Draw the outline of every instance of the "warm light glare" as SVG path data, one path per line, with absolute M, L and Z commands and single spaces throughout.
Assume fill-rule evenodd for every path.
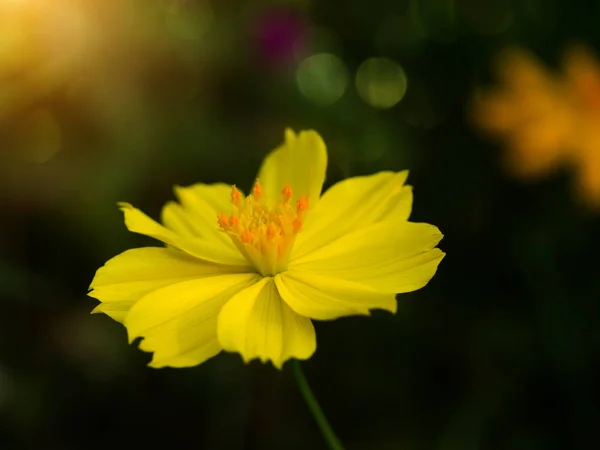
M 102 134 L 118 133 L 122 122 L 133 117 L 146 120 L 140 116 L 149 95 L 147 80 L 156 76 L 157 68 L 169 67 L 175 73 L 184 67 L 188 68 L 197 61 L 197 39 L 205 33 L 212 18 L 209 2 L 162 2 L 161 8 L 143 8 L 147 3 L 141 0 L 56 0 L 52 1 L 34 0 L 9 1 L 0 0 L 0 125 L 9 128 L 9 139 L 17 143 L 15 150 L 26 159 L 42 162 L 73 140 L 71 134 L 80 132 L 68 126 L 69 118 L 60 112 L 67 108 L 71 108 L 84 116 L 91 127 L 98 127 Z M 186 83 L 173 83 L 169 92 L 187 96 L 192 88 Z M 185 41 L 193 41 L 194 48 L 188 47 Z M 5 125 L 14 122 L 19 124 L 15 127 Z M 29 132 L 21 131 L 31 125 Z

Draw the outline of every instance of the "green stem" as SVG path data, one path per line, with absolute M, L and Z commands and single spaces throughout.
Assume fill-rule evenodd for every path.
M 325 440 L 328 446 L 332 450 L 344 450 L 343 446 L 335 434 L 327 420 L 311 389 L 303 372 L 299 361 L 294 359 L 291 362 L 294 375 L 299 388 L 310 411 L 318 425 Z

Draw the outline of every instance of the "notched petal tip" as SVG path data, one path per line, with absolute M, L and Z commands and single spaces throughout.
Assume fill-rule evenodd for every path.
M 430 276 L 425 282 L 424 286 L 428 284 L 433 278 L 437 272 L 438 272 L 441 261 L 446 257 L 446 253 L 442 251 L 438 248 L 433 248 L 430 252 L 438 255 L 432 259 L 433 267 Z
M 154 369 L 163 369 L 169 367 L 168 365 L 163 364 L 156 362 L 153 361 L 155 360 L 151 360 L 147 365 L 147 367 Z
M 201 183 L 196 183 L 198 184 L 194 184 L 187 186 L 177 185 L 173 185 L 173 192 L 175 196 L 175 197 L 180 204 L 184 204 L 187 196 L 188 198 L 190 193 L 194 188 L 194 187 L 203 184 Z
M 297 135 L 295 131 L 290 127 L 287 127 L 284 132 L 284 138 L 286 142 L 294 141 L 296 139 Z
M 123 211 L 134 209 L 135 209 L 130 203 L 126 202 L 117 202 L 117 204 L 120 210 Z
M 394 315 L 397 313 L 398 309 L 398 302 L 397 300 L 393 303 L 394 304 L 389 306 L 391 306 L 390 309 L 384 309 Z
M 398 177 L 398 181 L 399 181 L 401 185 L 405 185 L 406 181 L 407 180 L 410 173 L 411 172 L 407 169 L 406 169 L 404 170 L 403 170 L 396 172 Z
M 124 323 L 125 326 L 127 331 L 127 336 L 128 344 L 131 345 L 137 340 L 135 339 L 142 338 L 144 337 L 140 334 L 131 333 L 130 328 L 127 324 L 127 320 L 125 320 Z M 143 340 L 140 342 L 140 348 L 141 348 Z
M 443 260 L 447 254 L 437 247 L 436 247 L 424 253 L 430 255 L 431 259 L 429 260 L 433 265 L 433 269 L 430 276 L 425 283 L 426 286 L 436 273 L 442 260 Z
M 308 130 L 302 130 L 297 136 L 298 141 L 306 143 L 310 142 L 310 143 L 315 145 L 320 151 L 324 151 L 326 157 L 326 146 L 324 141 L 321 135 L 315 130 L 310 129 Z
M 437 242 L 432 248 L 443 239 L 444 235 L 443 234 L 437 226 L 428 223 L 422 222 L 409 222 L 409 223 L 420 226 L 426 228 L 428 232 L 431 237 L 437 239 Z
M 132 216 L 138 213 L 146 219 L 145 215 L 131 204 L 126 202 L 118 202 L 117 204 L 120 210 L 124 215 L 125 224 L 129 231 L 136 232 L 132 222 L 133 218 Z
M 267 364 L 272 363 L 273 367 L 280 371 L 283 369 L 283 366 L 288 359 L 284 360 L 274 360 L 268 357 L 260 356 L 255 356 L 248 358 L 244 355 L 240 354 L 242 360 L 245 365 L 250 365 L 254 361 L 258 360 L 262 364 Z
M 284 362 L 280 361 L 280 362 L 271 361 L 273 366 L 278 370 L 280 371 L 284 368 L 283 367 Z

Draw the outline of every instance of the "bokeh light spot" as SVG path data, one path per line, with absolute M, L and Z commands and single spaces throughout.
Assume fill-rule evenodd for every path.
M 349 76 L 348 71 L 343 61 L 335 55 L 328 53 L 314 54 L 302 61 L 297 70 L 296 80 L 301 93 L 315 103 L 321 105 L 329 105 L 334 103 L 342 97 L 348 87 L 349 81 Z
M 406 92 L 407 86 L 407 80 L 405 72 L 399 64 L 387 58 L 382 58 L 378 57 L 368 59 L 361 64 L 356 74 L 356 86 L 359 94 L 366 103 L 376 108 L 386 109 L 394 106 L 402 99 Z

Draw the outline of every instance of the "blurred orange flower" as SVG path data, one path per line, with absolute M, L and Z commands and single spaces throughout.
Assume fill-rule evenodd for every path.
M 560 167 L 567 165 L 575 168 L 578 191 L 583 199 L 600 207 L 600 65 L 591 52 L 583 46 L 572 46 L 564 53 L 562 74 L 547 68 L 533 55 L 521 49 L 508 49 L 498 57 L 496 72 L 501 85 L 476 91 L 472 110 L 473 120 L 478 128 L 504 142 L 507 147 L 505 162 L 507 170 L 516 176 L 527 178 L 534 178 L 545 175 Z

